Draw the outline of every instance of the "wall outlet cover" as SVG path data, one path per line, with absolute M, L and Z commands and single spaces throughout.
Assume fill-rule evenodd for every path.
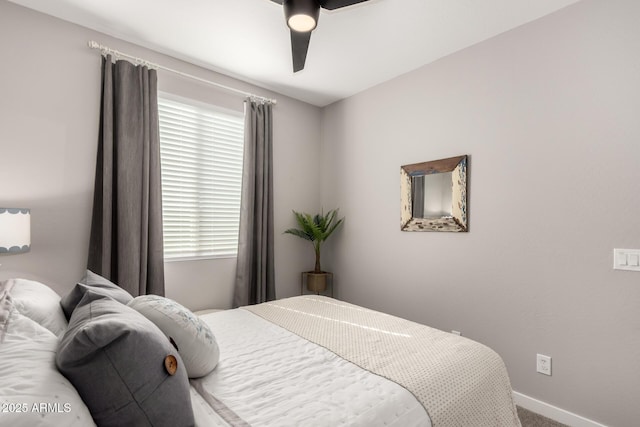
M 537 354 L 537 359 L 536 368 L 537 372 L 546 375 L 550 376 L 552 375 L 552 371 L 551 358 L 552 357 L 540 354 Z

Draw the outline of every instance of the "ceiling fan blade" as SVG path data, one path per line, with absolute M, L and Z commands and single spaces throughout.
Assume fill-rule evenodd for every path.
M 293 73 L 297 72 L 303 69 L 305 65 L 308 48 L 311 35 L 311 32 L 297 32 L 292 30 L 290 31 L 291 37 L 292 54 L 293 62 Z
M 364 2 L 369 0 L 317 0 L 321 7 L 328 10 L 333 10 L 345 7 Z M 271 0 L 274 1 L 276 0 Z

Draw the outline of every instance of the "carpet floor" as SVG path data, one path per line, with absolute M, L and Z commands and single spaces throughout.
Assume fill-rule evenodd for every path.
M 517 410 L 522 426 L 523 427 L 570 427 L 563 424 L 555 421 L 525 409 L 517 406 Z

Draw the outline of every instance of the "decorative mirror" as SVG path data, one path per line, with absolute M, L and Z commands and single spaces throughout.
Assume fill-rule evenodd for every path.
M 401 166 L 401 231 L 437 231 L 464 232 L 468 231 L 467 222 L 467 155 L 450 158 Z

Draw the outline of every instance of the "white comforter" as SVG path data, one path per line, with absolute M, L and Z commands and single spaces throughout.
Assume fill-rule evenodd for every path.
M 202 316 L 215 335 L 220 347 L 220 361 L 215 371 L 201 379 L 191 381 L 202 396 L 192 393 L 193 403 L 197 424 L 201 426 L 331 426 L 394 426 L 398 427 L 431 426 L 429 418 L 423 407 L 411 393 L 395 383 L 364 370 L 321 347 L 297 336 L 245 310 L 230 310 Z M 217 413 L 210 406 L 216 407 Z

